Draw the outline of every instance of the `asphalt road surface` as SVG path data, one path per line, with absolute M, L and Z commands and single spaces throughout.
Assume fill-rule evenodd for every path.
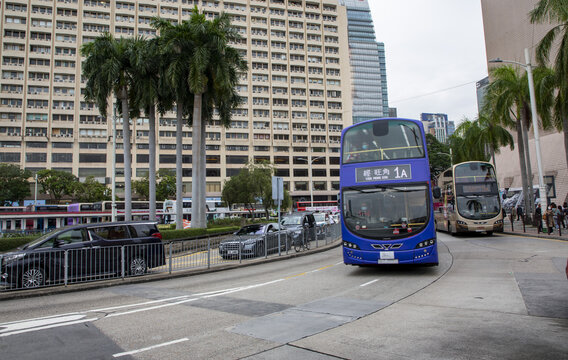
M 453 237 L 439 232 L 440 267 L 409 267 L 363 268 L 346 266 L 342 263 L 341 248 L 287 260 L 181 278 L 0 302 L 0 359 L 361 359 L 568 359 L 568 281 L 564 272 L 568 255 L 568 242 L 553 240 L 500 235 L 491 237 Z

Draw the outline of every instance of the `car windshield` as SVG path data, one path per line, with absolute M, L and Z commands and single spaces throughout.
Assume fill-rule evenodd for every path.
M 284 225 L 301 225 L 302 217 L 300 216 L 286 216 L 288 217 L 283 217 L 281 220 L 281 224 Z
M 263 232 L 264 226 L 260 225 L 250 225 L 242 228 L 235 234 L 238 235 L 248 235 L 263 234 Z
M 316 213 L 315 215 L 314 213 L 314 217 L 316 221 L 317 222 L 325 222 L 325 214 L 323 213 Z
M 26 244 L 21 247 L 22 250 L 30 248 L 34 248 L 39 244 L 46 240 L 49 237 L 57 233 L 63 232 L 64 231 L 76 225 L 70 225 L 72 226 L 68 226 L 55 229 L 46 233 L 42 235 L 38 238 Z

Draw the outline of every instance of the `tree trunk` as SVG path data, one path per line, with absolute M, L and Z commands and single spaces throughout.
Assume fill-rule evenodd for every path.
M 129 116 L 129 109 L 127 93 L 126 89 L 122 88 L 120 96 L 122 105 L 123 125 L 123 139 L 124 161 L 124 187 L 125 195 L 124 199 L 125 203 L 125 212 L 124 221 L 132 221 L 132 191 L 131 182 L 132 178 L 131 159 L 131 152 Z
M 522 183 L 523 193 L 523 202 L 525 211 L 529 210 L 528 203 L 528 185 L 526 169 L 525 149 L 523 137 L 523 127 L 524 129 L 523 123 L 520 119 L 516 122 L 517 128 L 517 135 L 518 147 L 520 166 L 520 171 Z
M 201 117 L 202 111 L 202 94 L 194 94 L 193 122 L 192 145 L 192 160 L 193 164 L 192 181 L 192 228 L 207 228 L 206 217 L 206 182 L 205 139 L 205 127 Z
M 176 134 L 176 229 L 183 229 L 183 183 L 182 160 L 182 154 L 183 144 L 182 140 L 183 122 L 183 104 L 177 103 Z
M 156 120 L 155 107 L 156 106 L 152 105 L 149 110 L 149 115 L 148 113 L 149 121 L 149 181 L 149 218 L 152 222 L 156 220 L 156 132 Z

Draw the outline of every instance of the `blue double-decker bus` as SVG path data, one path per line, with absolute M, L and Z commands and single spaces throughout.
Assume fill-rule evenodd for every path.
M 343 129 L 341 141 L 340 194 L 341 219 L 344 263 L 354 265 L 409 264 L 438 265 L 438 256 L 429 165 L 424 132 L 421 122 L 414 120 L 394 118 L 382 118 L 359 123 Z

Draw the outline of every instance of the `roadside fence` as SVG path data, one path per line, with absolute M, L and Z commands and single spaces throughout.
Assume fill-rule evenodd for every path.
M 6 291 L 53 286 L 65 286 L 77 283 L 141 276 L 148 274 L 169 273 L 185 270 L 210 268 L 236 262 L 241 263 L 252 259 L 282 256 L 292 252 L 307 251 L 338 241 L 341 237 L 339 224 L 333 224 L 320 229 L 274 232 L 261 236 L 243 236 L 229 235 L 164 242 L 160 244 L 137 244 L 117 246 L 93 247 L 80 247 L 76 249 L 60 250 L 52 246 L 33 253 L 18 252 L 0 255 L 0 291 Z

